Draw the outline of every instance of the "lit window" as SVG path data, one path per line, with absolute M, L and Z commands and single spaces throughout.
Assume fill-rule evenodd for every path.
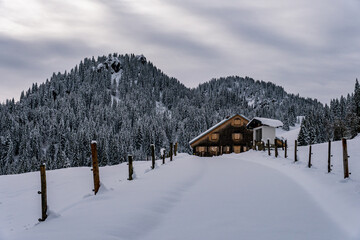
M 199 146 L 198 148 L 198 152 L 206 152 L 206 147 L 202 146 Z
M 219 139 L 219 134 L 218 133 L 214 133 L 212 134 L 211 135 L 211 140 L 215 141 Z
M 234 152 L 236 153 L 240 153 L 241 151 L 241 146 L 234 146 Z
M 241 120 L 239 119 L 235 119 L 234 121 L 234 125 L 241 125 Z
M 211 146 L 210 148 L 210 152 L 218 152 L 218 147 L 216 146 Z
M 242 134 L 240 133 L 233 133 L 232 136 L 233 140 L 236 141 L 241 141 L 242 139 Z

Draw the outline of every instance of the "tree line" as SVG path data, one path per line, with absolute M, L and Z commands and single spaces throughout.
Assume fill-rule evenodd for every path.
M 19 173 L 38 170 L 40 163 L 46 163 L 48 169 L 78 166 L 90 166 L 90 142 L 95 139 L 98 143 L 99 165 L 111 165 L 126 161 L 127 154 L 132 154 L 135 160 L 144 159 L 150 155 L 150 144 L 156 144 L 156 157 L 160 156 L 159 148 L 168 148 L 169 142 L 179 142 L 179 152 L 191 152 L 189 141 L 227 116 L 239 113 L 251 118 L 257 116 L 280 119 L 284 122 L 284 128 L 287 129 L 296 123 L 296 116 L 307 115 L 311 112 L 320 112 L 327 108 L 315 99 L 303 98 L 298 95 L 289 94 L 281 87 L 269 82 L 259 81 L 246 77 L 231 76 L 212 80 L 191 89 L 186 87 L 176 79 L 166 75 L 143 56 L 136 56 L 132 54 L 120 55 L 116 53 L 96 58 L 86 58 L 71 70 L 60 73 L 54 73 L 51 78 L 39 85 L 35 83 L 26 91 L 22 92 L 19 101 L 11 99 L 0 105 L 0 174 Z
M 329 106 L 326 104 L 323 108 L 314 110 L 309 109 L 306 113 L 301 125 L 301 127 L 298 138 L 299 145 L 306 145 L 324 142 L 330 140 L 336 141 L 344 137 L 349 138 L 354 138 L 360 131 L 360 86 L 357 78 L 356 80 L 354 91 L 353 93 L 349 94 L 345 97 L 341 96 L 340 99 L 332 99 Z

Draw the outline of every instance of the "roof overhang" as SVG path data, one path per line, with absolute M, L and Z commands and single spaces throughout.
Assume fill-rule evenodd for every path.
M 280 120 L 265 118 L 255 117 L 247 124 L 247 128 L 249 129 L 253 129 L 262 126 L 266 126 L 275 128 L 282 127 L 283 125 L 283 124 Z

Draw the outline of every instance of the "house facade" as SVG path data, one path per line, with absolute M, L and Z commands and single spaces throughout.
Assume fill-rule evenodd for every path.
M 239 114 L 233 115 L 235 116 L 225 118 L 225 119 L 201 134 L 189 142 L 192 148 L 195 155 L 202 156 L 215 156 L 235 152 L 233 153 L 238 153 L 246 151 L 250 149 L 253 136 L 252 130 L 248 129 L 246 125 L 250 122 L 247 118 Z
M 253 143 L 266 142 L 269 138 L 270 144 L 270 145 L 274 145 L 276 137 L 276 128 L 284 126 L 282 122 L 278 120 L 265 118 L 255 117 L 246 125 L 248 129 L 253 131 L 253 137 L 252 139 Z

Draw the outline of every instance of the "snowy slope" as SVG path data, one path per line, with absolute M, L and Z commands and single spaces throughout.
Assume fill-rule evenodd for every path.
M 101 189 L 95 197 L 92 193 L 92 173 L 88 167 L 62 169 L 47 172 L 48 190 L 48 203 L 51 211 L 48 220 L 39 224 L 36 219 L 40 217 L 40 198 L 37 192 L 40 188 L 39 172 L 16 175 L 0 176 L 0 239 L 175 239 L 360 239 L 360 166 L 359 162 L 360 152 L 356 149 L 360 142 L 360 137 L 348 142 L 349 148 L 351 178 L 343 181 L 340 142 L 333 143 L 333 158 L 334 170 L 331 174 L 326 174 L 326 144 L 313 145 L 313 169 L 306 168 L 307 147 L 300 147 L 299 151 L 300 163 L 293 163 L 293 153 L 290 146 L 288 159 L 284 159 L 282 150 L 279 159 L 268 155 L 264 152 L 250 151 L 246 153 L 225 155 L 211 158 L 202 158 L 181 154 L 172 161 L 162 165 L 159 161 L 155 170 L 150 170 L 150 161 L 135 162 L 136 180 L 127 182 L 127 164 L 100 168 Z
M 286 139 L 287 141 L 288 146 L 294 146 L 295 139 L 296 140 L 297 140 L 300 129 L 301 124 L 296 124 L 294 127 L 290 126 L 290 130 L 288 131 L 286 131 L 281 128 L 276 128 L 276 136 L 283 139 Z

